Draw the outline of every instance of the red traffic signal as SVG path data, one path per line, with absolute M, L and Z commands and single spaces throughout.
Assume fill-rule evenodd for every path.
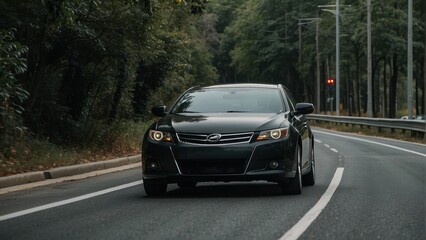
M 326 85 L 334 85 L 335 81 L 335 79 L 333 78 L 328 78 L 326 83 L 328 84 Z

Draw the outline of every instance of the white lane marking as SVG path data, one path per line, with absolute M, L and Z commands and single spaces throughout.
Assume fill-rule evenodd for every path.
M 329 186 L 325 192 L 319 200 L 295 225 L 280 238 L 280 240 L 294 240 L 299 238 L 306 230 L 319 215 L 326 206 L 330 200 L 339 185 L 343 175 L 344 168 L 340 167 L 337 168 L 333 178 Z
M 342 135 L 335 134 L 331 133 L 314 130 L 312 131 L 328 135 L 344 138 L 361 141 L 364 142 L 370 143 L 386 147 L 402 151 L 414 154 L 419 155 L 423 157 L 426 157 L 426 154 L 420 153 L 415 151 L 409 150 L 391 145 L 386 144 L 363 139 L 359 138 Z
M 322 143 L 322 141 L 315 139 L 314 141 L 318 143 Z
M 2 221 L 18 217 L 37 212 L 57 207 L 69 204 L 87 199 L 95 197 L 116 191 L 117 191 L 128 188 L 138 185 L 142 183 L 142 179 L 141 181 L 138 181 L 118 186 L 91 193 L 68 199 L 36 207 L 20 211 L 5 215 L 1 216 L 0 217 L 0 221 Z
M 335 148 L 330 148 L 331 151 L 338 153 L 338 149 L 337 151 Z
M 325 147 L 329 148 L 331 147 L 327 144 L 324 144 Z

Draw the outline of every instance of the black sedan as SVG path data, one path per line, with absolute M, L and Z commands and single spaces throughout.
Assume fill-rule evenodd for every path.
M 243 181 L 264 180 L 278 183 L 285 194 L 301 194 L 302 185 L 314 185 L 315 181 L 314 141 L 312 132 L 304 115 L 314 112 L 313 104 L 307 103 L 295 103 L 289 91 L 281 85 L 253 84 L 233 84 L 191 88 L 180 96 L 169 112 L 164 105 L 152 108 L 152 113 L 161 118 L 149 128 L 144 136 L 142 149 L 143 182 L 145 191 L 148 196 L 159 196 L 165 194 L 168 183 L 176 183 L 183 188 L 194 188 L 198 182 L 217 181 Z

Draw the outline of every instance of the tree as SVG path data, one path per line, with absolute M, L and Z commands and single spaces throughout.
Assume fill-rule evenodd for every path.
M 24 111 L 23 103 L 28 97 L 28 92 L 24 90 L 18 79 L 27 69 L 26 59 L 22 57 L 29 49 L 17 42 L 14 37 L 16 30 L 14 29 L 9 30 L 1 29 L 0 32 L 0 111 L 0 155 L 7 154 L 17 139 L 24 134 L 25 128 L 22 122 L 22 114 Z
M 246 0 L 212 0 L 208 7 L 208 11 L 216 16 L 218 20 L 216 26 L 216 30 L 219 35 L 220 40 L 220 44 L 214 51 L 214 59 L 213 61 L 219 73 L 219 82 L 226 83 L 235 82 L 239 79 L 245 77 L 240 77 L 235 68 L 231 64 L 232 60 L 230 54 L 231 48 L 232 50 L 236 42 L 233 38 L 226 33 L 228 26 L 236 19 L 237 11 Z
M 264 82 L 282 82 L 297 94 L 297 98 L 309 100 L 313 96 L 316 62 L 315 56 L 314 25 L 302 25 L 301 30 L 301 49 L 298 48 L 298 19 L 316 17 L 317 5 L 324 4 L 335 4 L 329 1 L 303 1 L 295 3 L 294 1 L 273 1 L 250 0 L 240 4 L 236 1 L 231 8 L 229 1 L 220 1 L 222 5 L 213 7 L 213 11 L 219 18 L 217 30 L 224 32 L 221 41 L 221 50 L 216 64 L 221 74 L 220 78 L 222 82 L 245 82 L 249 81 Z M 373 3 L 373 88 L 374 112 L 376 116 L 387 113 L 394 118 L 397 114 L 396 103 L 399 98 L 398 105 L 402 109 L 406 101 L 402 98 L 405 91 L 398 91 L 398 85 L 404 85 L 406 44 L 406 4 L 396 1 Z M 349 106 L 351 95 L 355 98 L 353 103 L 360 117 L 366 102 L 366 50 L 366 9 L 364 1 L 351 1 L 351 7 L 343 8 L 341 12 L 341 51 L 342 61 L 341 65 L 346 69 L 342 77 L 340 92 L 344 90 L 348 93 L 343 95 L 344 106 Z M 421 84 L 424 46 L 422 37 L 424 33 L 424 25 L 421 17 L 424 12 L 423 1 L 415 0 L 414 24 L 415 28 L 414 59 L 418 85 L 417 89 L 423 88 Z M 335 56 L 334 34 L 335 24 L 334 17 L 329 17 L 329 13 L 321 13 L 320 36 L 321 62 L 326 63 L 331 61 Z M 331 69 L 331 73 L 334 66 L 324 66 L 320 69 Z M 219 5 L 219 0 L 212 2 Z M 321 75 L 326 76 L 324 70 Z M 421 91 L 417 90 L 417 96 Z
M 29 46 L 26 55 L 28 70 L 16 80 L 16 86 L 22 86 L 30 95 L 22 105 L 25 109 L 25 124 L 35 136 L 49 137 L 50 140 L 63 145 L 83 145 L 98 141 L 102 136 L 101 132 L 123 119 L 137 117 L 150 117 L 146 110 L 151 96 L 166 83 L 177 87 L 169 89 L 169 95 L 174 96 L 183 89 L 193 84 L 216 82 L 217 77 L 206 42 L 208 37 L 214 35 L 198 34 L 202 29 L 194 27 L 205 11 L 206 0 L 181 1 L 173 0 L 110 0 L 106 1 L 94 0 L 50 0 L 22 1 L 0 0 L 0 7 L 5 10 L 0 22 L 0 28 L 17 28 L 15 43 Z

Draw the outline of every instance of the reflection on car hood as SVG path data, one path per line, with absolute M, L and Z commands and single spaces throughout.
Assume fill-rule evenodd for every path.
M 161 119 L 158 123 L 157 129 L 167 131 L 187 133 L 227 133 L 248 132 L 259 131 L 269 129 L 279 128 L 285 119 L 283 113 L 278 114 L 274 113 L 221 113 L 203 114 L 203 115 L 191 113 L 192 114 L 170 114 Z

